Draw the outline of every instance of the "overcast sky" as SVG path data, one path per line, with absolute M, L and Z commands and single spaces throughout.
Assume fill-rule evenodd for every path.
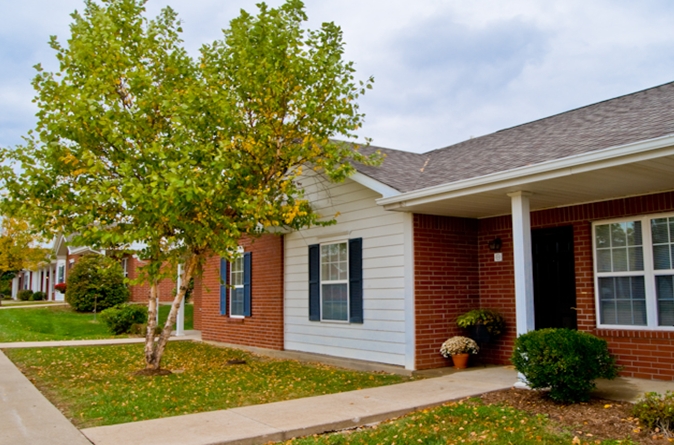
M 343 27 L 347 59 L 355 62 L 358 78 L 375 77 L 375 87 L 360 100 L 361 110 L 366 113 L 366 123 L 359 135 L 372 138 L 374 145 L 410 151 L 423 152 L 592 103 L 674 81 L 674 2 L 670 0 L 489 0 L 305 0 L 310 28 L 330 20 Z M 82 0 L 0 0 L 0 146 L 20 144 L 21 138 L 35 123 L 32 86 L 33 65 L 39 62 L 51 70 L 56 67 L 54 54 L 47 44 L 50 35 L 57 35 L 62 43 L 69 37 L 70 12 L 84 9 Z M 149 15 L 154 16 L 164 5 L 171 5 L 183 20 L 185 45 L 194 56 L 202 44 L 221 38 L 221 30 L 243 9 L 256 12 L 254 0 L 148 0 Z M 266 3 L 276 7 L 282 0 L 271 0 Z

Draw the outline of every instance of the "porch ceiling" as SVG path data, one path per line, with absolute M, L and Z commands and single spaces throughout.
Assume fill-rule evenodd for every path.
M 492 181 L 475 181 L 463 187 L 447 187 L 434 193 L 407 194 L 378 201 L 388 210 L 437 215 L 473 218 L 483 218 L 511 213 L 511 199 L 507 194 L 516 191 L 531 191 L 530 210 L 537 210 L 653 193 L 674 190 L 674 147 L 670 146 L 646 153 L 633 153 L 629 156 L 574 164 L 570 162 L 557 168 L 543 169 L 519 176 L 515 174 Z M 408 200 L 405 195 L 410 195 Z

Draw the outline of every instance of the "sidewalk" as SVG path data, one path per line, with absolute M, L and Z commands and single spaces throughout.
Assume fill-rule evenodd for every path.
M 33 385 L 0 350 L 0 445 L 91 445 L 90 441 L 53 405 Z M 0 349 L 35 347 L 81 346 L 139 343 L 145 342 L 143 338 L 118 339 L 24 342 L 0 343 Z M 171 341 L 200 340 L 201 336 L 199 331 L 186 331 L 186 336 L 171 337 Z
M 10 342 L 0 343 L 0 349 L 27 348 L 58 347 L 69 346 L 92 346 L 111 345 L 128 344 L 145 343 L 145 337 L 134 337 L 132 338 L 98 339 L 80 340 L 43 341 L 25 342 Z M 180 337 L 174 336 L 170 337 L 170 341 L 201 341 L 201 331 L 191 330 L 186 330 L 185 335 Z
M 174 445 L 241 444 L 260 444 L 368 424 L 399 416 L 412 411 L 441 404 L 448 401 L 477 395 L 487 392 L 511 387 L 516 379 L 516 371 L 501 366 L 463 371 L 440 377 L 387 386 L 266 404 L 131 423 L 83 429 L 82 433 L 97 445 Z

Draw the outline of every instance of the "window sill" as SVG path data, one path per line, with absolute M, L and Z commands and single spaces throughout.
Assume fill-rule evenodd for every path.
M 237 318 L 229 317 L 226 320 L 227 323 L 239 324 L 243 324 L 245 319 L 246 318 L 240 317 L 242 318 L 235 317 Z

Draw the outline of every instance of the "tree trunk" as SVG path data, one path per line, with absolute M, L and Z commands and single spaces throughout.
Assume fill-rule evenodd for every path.
M 177 292 L 172 304 L 168 317 L 161 333 L 157 341 L 154 340 L 154 332 L 156 325 L 156 310 L 158 310 L 158 281 L 153 281 L 151 288 L 148 315 L 148 328 L 146 336 L 145 352 L 146 366 L 146 371 L 155 372 L 159 372 L 162 357 L 175 323 L 181 303 L 184 298 L 198 262 L 198 255 L 192 254 L 187 257 L 182 272 L 181 285 Z

